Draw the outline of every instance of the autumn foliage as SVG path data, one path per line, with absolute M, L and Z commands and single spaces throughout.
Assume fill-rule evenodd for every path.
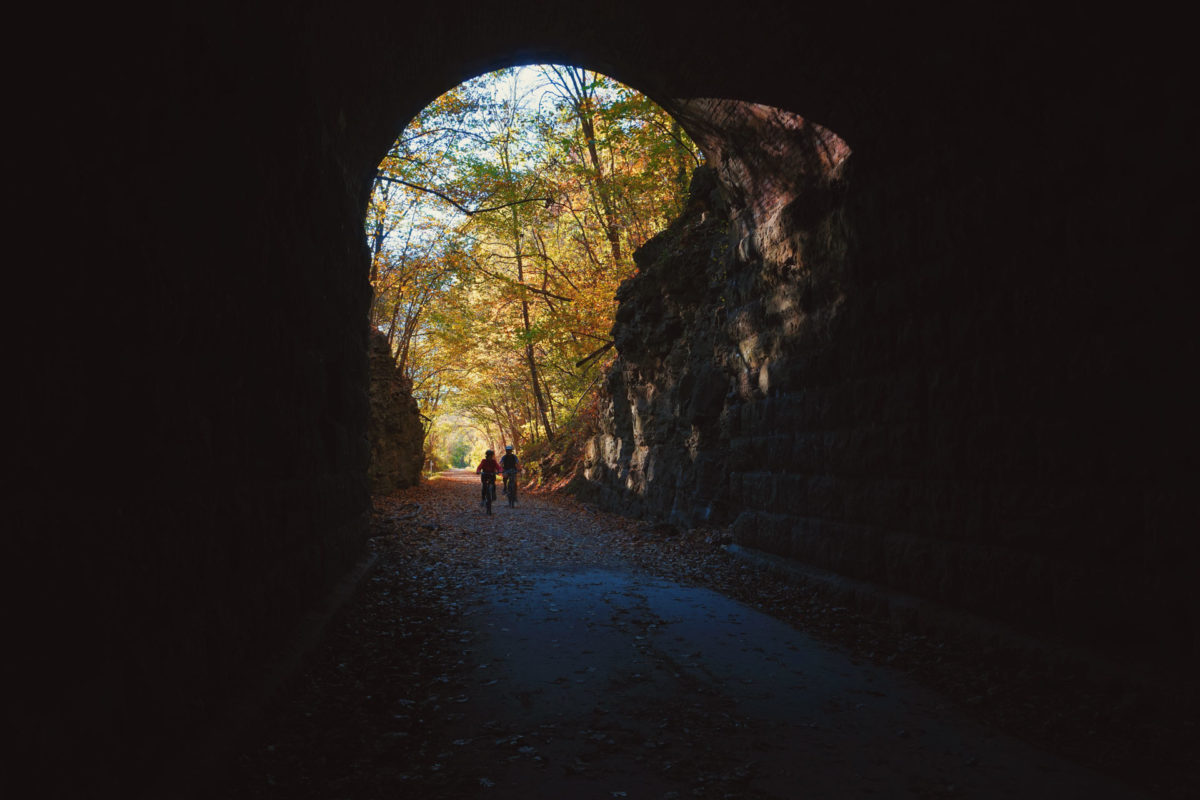
M 388 336 L 398 366 L 410 377 L 428 427 L 430 453 L 445 458 L 452 448 L 461 453 L 463 443 L 553 447 L 559 432 L 581 429 L 580 410 L 588 408 L 613 353 L 610 335 L 618 284 L 636 271 L 631 254 L 681 212 L 690 174 L 703 157 L 674 120 L 644 95 L 596 73 L 571 67 L 545 65 L 499 71 L 466 82 L 435 100 L 404 131 L 380 166 L 366 219 L 366 233 L 371 252 L 372 324 Z

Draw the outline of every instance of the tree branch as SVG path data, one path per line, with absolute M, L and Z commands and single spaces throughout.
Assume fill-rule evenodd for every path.
M 575 364 L 576 368 L 581 367 L 587 363 L 594 360 L 605 353 L 615 345 L 615 341 L 611 341 L 606 344 Z
M 533 202 L 547 203 L 552 202 L 552 198 L 542 197 L 535 197 L 518 200 L 491 207 L 475 209 L 469 209 L 440 191 L 416 184 L 397 178 L 380 175 L 379 180 L 400 184 L 415 190 L 431 194 L 448 203 L 464 214 L 470 216 L 502 209 L 517 205 Z
M 486 276 L 498 280 L 520 287 L 522 291 L 526 291 L 541 295 L 550 297 L 565 302 L 574 302 L 573 298 L 562 296 L 547 290 L 541 289 L 517 282 L 505 276 L 491 272 L 484 268 L 476 258 L 471 259 L 477 269 Z

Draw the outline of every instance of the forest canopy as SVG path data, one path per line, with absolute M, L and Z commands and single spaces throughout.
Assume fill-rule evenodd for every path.
M 379 166 L 365 222 L 371 261 L 371 324 L 387 335 L 397 366 L 410 380 L 427 427 L 426 450 L 444 463 L 463 461 L 465 448 L 550 442 L 590 410 L 598 384 L 613 356 L 610 334 L 618 285 L 636 271 L 631 254 L 682 212 L 691 173 L 704 157 L 671 117 L 645 96 L 605 76 L 577 67 L 541 65 L 500 70 L 465 82 L 435 100 L 408 125 Z

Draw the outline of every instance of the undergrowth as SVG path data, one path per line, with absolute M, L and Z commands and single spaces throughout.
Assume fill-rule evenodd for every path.
M 543 440 L 527 445 L 522 455 L 524 478 L 529 491 L 556 491 L 562 489 L 583 467 L 587 459 L 588 442 L 599 433 L 599 414 L 601 399 L 598 395 L 592 398 L 568 421 L 559 428 L 552 441 Z

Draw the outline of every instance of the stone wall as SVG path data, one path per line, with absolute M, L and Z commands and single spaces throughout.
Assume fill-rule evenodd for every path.
M 370 380 L 370 422 L 368 434 L 370 442 L 369 483 L 372 494 L 384 495 L 418 484 L 424 460 L 424 431 L 417 403 L 411 394 L 411 382 L 396 369 L 387 337 L 378 331 L 372 331 L 369 368 Z
M 1155 313 L 1097 269 L 1117 237 L 1097 226 L 1093 210 L 1063 175 L 1087 181 L 1091 154 L 1081 151 L 1052 171 L 1019 160 L 985 171 L 944 152 L 919 152 L 868 175 L 835 137 L 780 111 L 721 101 L 675 109 L 686 125 L 699 105 L 722 130 L 691 126 L 715 167 L 697 174 L 689 213 L 636 254 L 640 272 L 621 287 L 614 335 L 619 355 L 606 384 L 607 411 L 577 491 L 611 508 L 686 524 L 730 523 L 739 544 L 1113 653 L 1139 643 L 1151 659 L 1196 658 L 1200 618 L 1181 555 L 1188 547 L 1183 482 L 1147 478 L 1146 458 L 1169 451 L 1169 441 L 1146 444 L 1129 428 L 1149 423 L 1157 404 L 1136 386 L 1142 339 L 1113 320 Z M 728 150 L 750 124 L 765 147 Z

